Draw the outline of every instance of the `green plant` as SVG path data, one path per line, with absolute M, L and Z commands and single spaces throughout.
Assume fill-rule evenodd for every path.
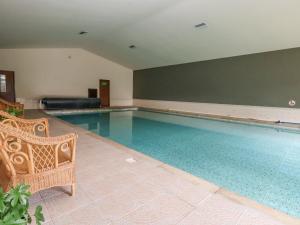
M 11 115 L 16 116 L 21 116 L 23 113 L 23 111 L 15 108 L 9 108 L 5 111 L 7 112 Z
M 0 225 L 24 225 L 31 224 L 32 219 L 28 211 L 29 207 L 29 200 L 30 194 L 28 185 L 19 185 L 7 192 L 3 192 L 2 188 L 0 188 Z M 42 213 L 42 206 L 37 206 L 35 210 L 35 215 L 34 213 L 36 224 L 39 225 L 44 221 L 44 217 Z

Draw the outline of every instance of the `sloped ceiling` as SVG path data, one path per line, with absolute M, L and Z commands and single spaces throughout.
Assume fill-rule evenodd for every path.
M 295 0 L 0 0 L 0 48 L 34 48 L 57 47 L 73 47 L 85 49 L 109 59 L 132 69 L 140 69 L 168 65 L 226 57 L 296 47 L 300 47 L 300 0 Z M 195 25 L 203 22 L 207 23 L 206 27 L 195 29 Z M 78 32 L 83 30 L 90 32 L 86 35 L 79 36 Z M 135 50 L 127 47 L 132 44 L 136 45 Z

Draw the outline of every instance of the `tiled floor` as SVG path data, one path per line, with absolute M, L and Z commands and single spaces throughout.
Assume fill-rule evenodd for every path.
M 52 118 L 50 122 L 51 134 L 56 135 L 76 131 L 79 136 L 77 152 L 77 192 L 75 197 L 69 196 L 70 187 L 60 187 L 42 191 L 32 196 L 31 200 L 32 206 L 42 205 L 47 225 L 277 225 L 284 224 L 261 210 L 252 208 L 224 194 L 219 187 L 194 177 L 181 173 L 162 163 L 136 152 L 104 140 L 88 132 Z M 37 111 L 27 112 L 27 117 L 41 117 L 41 113 Z M 128 162 L 129 157 L 136 160 L 132 163 Z M 293 220 L 285 224 L 298 224 Z

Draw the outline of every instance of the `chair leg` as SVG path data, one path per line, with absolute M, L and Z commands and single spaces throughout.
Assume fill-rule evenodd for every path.
M 71 185 L 71 196 L 75 196 L 76 192 L 76 184 L 75 183 Z

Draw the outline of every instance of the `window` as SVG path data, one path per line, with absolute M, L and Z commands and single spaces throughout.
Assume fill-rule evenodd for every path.
M 0 74 L 0 91 L 1 93 L 5 93 L 6 91 L 6 75 L 2 74 Z

